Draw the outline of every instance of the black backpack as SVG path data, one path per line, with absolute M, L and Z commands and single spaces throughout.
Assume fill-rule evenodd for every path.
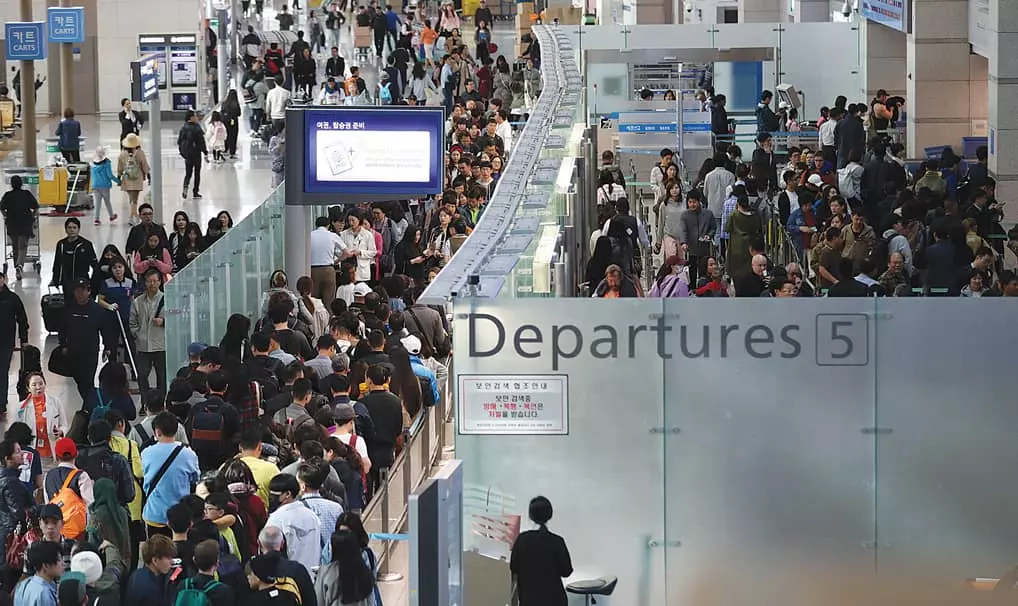
M 196 405 L 192 411 L 192 415 L 190 431 L 191 434 L 189 438 L 192 446 L 195 450 L 212 451 L 219 451 L 223 445 L 225 420 L 222 409 L 223 404 L 206 401 Z
M 86 472 L 93 482 L 95 482 L 102 478 L 106 478 L 116 483 L 116 470 L 114 460 L 115 454 L 106 444 L 99 446 L 89 446 L 81 448 L 75 462 L 76 466 Z
M 139 452 L 156 443 L 154 436 L 150 434 L 144 427 L 142 423 L 137 423 L 134 428 L 141 440 L 139 447 Z

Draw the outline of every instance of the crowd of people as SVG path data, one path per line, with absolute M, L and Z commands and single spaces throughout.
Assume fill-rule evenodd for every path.
M 904 146 L 892 142 L 887 129 L 896 122 L 901 101 L 880 90 L 870 103 L 849 104 L 840 96 L 832 108 L 823 107 L 813 136 L 783 136 L 780 147 L 771 131 L 782 131 L 788 119 L 788 109 L 770 110 L 774 94 L 764 90 L 757 112 L 758 132 L 750 159 L 745 162 L 740 146 L 719 136 L 713 157 L 706 160 L 686 191 L 672 150 L 664 149 L 651 173 L 655 241 L 650 241 L 651 230 L 632 214 L 625 188 L 611 152 L 606 150 L 598 178 L 598 229 L 591 236 L 592 257 L 586 275 L 594 296 L 612 298 L 647 295 L 663 297 L 714 296 L 758 297 L 763 296 L 1018 296 L 1018 275 L 1004 268 L 1005 249 L 1018 250 L 1018 229 L 1003 229 L 1001 205 L 994 198 L 995 182 L 987 173 L 987 147 L 978 148 L 974 161 L 964 161 L 950 147 L 912 168 L 906 163 Z M 662 259 L 658 270 L 645 277 L 643 263 L 650 249 Z M 708 96 L 704 106 L 713 107 L 718 103 Z

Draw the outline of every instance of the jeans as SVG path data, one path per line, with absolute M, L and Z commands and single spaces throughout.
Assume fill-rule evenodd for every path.
M 193 173 L 194 179 L 194 185 L 193 192 L 195 195 L 199 194 L 200 188 L 201 174 L 202 156 L 199 155 L 185 158 L 185 176 L 183 188 L 185 195 L 191 181 Z
M 108 215 L 112 219 L 113 215 L 114 215 L 111 203 L 111 192 L 110 188 L 94 188 L 93 191 L 94 207 L 95 205 L 94 216 L 95 221 L 100 221 L 101 215 L 102 203 L 105 203 Z
M 13 346 L 9 347 L 0 347 L 0 372 L 2 372 L 2 377 L 0 377 L 0 386 L 3 396 L 0 400 L 0 412 L 6 412 L 8 403 L 9 377 L 10 368 L 14 351 Z
M 272 119 L 273 133 L 278 134 L 282 132 L 285 127 L 285 119 Z
M 265 114 L 263 109 L 251 109 L 250 122 L 251 129 L 256 135 L 260 127 L 264 124 L 265 118 Z
M 73 365 L 73 370 L 74 374 L 72 378 L 75 382 L 83 403 L 84 403 L 95 387 L 95 376 L 98 365 L 98 351 L 87 355 L 82 352 L 76 352 L 72 349 L 70 354 Z
M 138 382 L 143 398 L 151 388 L 149 380 L 151 371 L 154 370 L 156 375 L 156 388 L 163 397 L 166 393 L 166 371 L 165 367 L 166 359 L 166 351 L 145 352 L 135 351 L 135 360 L 138 367 Z
M 326 30 L 327 44 L 327 51 L 334 47 L 340 48 L 340 37 L 341 27 L 336 29 L 332 29 Z
M 26 236 L 11 236 L 14 258 L 14 266 L 19 269 L 23 269 L 24 263 L 27 256 L 27 249 L 30 237 Z

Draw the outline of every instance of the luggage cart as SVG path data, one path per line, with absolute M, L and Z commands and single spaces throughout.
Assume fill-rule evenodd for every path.
M 374 46 L 372 30 L 370 26 L 355 26 L 354 31 L 354 37 L 355 59 L 360 62 L 366 62 L 369 58 Z
M 37 274 L 41 276 L 41 258 L 39 220 L 39 214 L 36 210 L 33 225 L 33 235 L 29 240 L 24 260 L 26 264 L 31 264 Z M 16 175 L 21 177 L 23 181 L 23 187 L 37 197 L 39 181 L 38 170 L 33 168 L 12 168 L 5 171 L 3 180 L 5 188 L 9 186 L 11 177 Z M 6 225 L 6 219 L 0 233 L 0 251 L 2 251 L 2 266 L 5 274 L 13 263 L 14 255 L 14 244 L 8 236 Z

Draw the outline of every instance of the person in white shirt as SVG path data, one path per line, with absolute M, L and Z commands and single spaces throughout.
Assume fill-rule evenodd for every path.
M 330 221 L 328 217 L 323 216 L 316 219 L 316 228 L 312 232 L 309 240 L 311 271 L 311 275 L 314 285 L 313 296 L 321 300 L 328 310 L 336 296 L 337 290 L 336 267 L 341 261 L 354 255 L 348 249 L 341 236 L 329 230 Z
M 318 515 L 298 500 L 300 489 L 297 478 L 288 474 L 279 474 L 272 478 L 269 485 L 269 516 L 265 529 L 271 527 L 278 528 L 283 534 L 289 559 L 302 564 L 311 575 L 312 569 L 320 565 L 321 553 L 321 544 L 320 540 L 321 524 Z
M 374 260 L 377 252 L 373 233 L 369 229 L 364 229 L 362 225 L 364 218 L 361 212 L 357 209 L 351 209 L 347 219 L 348 228 L 340 234 L 351 256 L 355 256 L 357 261 L 356 280 L 361 283 L 372 280 L 371 264 Z
M 334 77 L 329 77 L 320 92 L 317 102 L 320 105 L 342 105 L 345 98 L 343 87 L 338 85 Z
M 266 97 L 265 106 L 265 114 L 272 123 L 275 134 L 282 132 L 285 122 L 285 115 L 286 109 L 290 102 L 291 93 L 277 80 L 269 79 L 272 86 Z
M 508 115 L 505 109 L 501 109 L 495 113 L 496 128 L 494 133 L 502 139 L 504 146 L 504 156 L 508 157 L 511 147 L 513 134 L 511 125 L 508 120 Z
M 836 157 L 836 149 L 835 130 L 838 122 L 844 118 L 845 113 L 844 109 L 835 107 L 830 113 L 830 119 L 826 120 L 819 128 L 819 141 L 825 160 Z

